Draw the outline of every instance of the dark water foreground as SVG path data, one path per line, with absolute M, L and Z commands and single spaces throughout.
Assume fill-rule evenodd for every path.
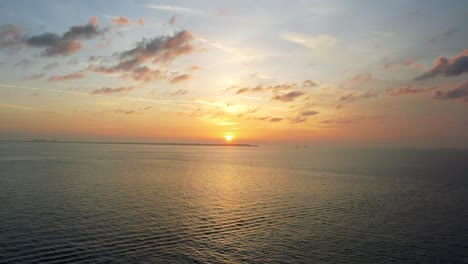
M 468 263 L 468 150 L 411 150 L 305 149 L 255 148 L 77 144 L 0 143 L 0 263 Z

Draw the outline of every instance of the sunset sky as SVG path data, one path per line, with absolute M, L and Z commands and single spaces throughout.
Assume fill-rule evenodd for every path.
M 180 142 L 220 143 L 229 134 L 235 143 L 364 145 L 446 147 L 468 147 L 468 1 L 214 1 L 15 1 L 0 1 L 0 140 L 26 140 L 37 138 L 64 140 Z

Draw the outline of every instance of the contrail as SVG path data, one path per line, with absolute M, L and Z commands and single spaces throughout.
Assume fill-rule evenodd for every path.
M 159 100 L 153 100 L 149 99 L 139 98 L 125 97 L 127 98 L 118 97 L 103 95 L 94 95 L 86 93 L 70 91 L 57 90 L 51 89 L 45 89 L 27 86 L 23 86 L 6 84 L 0 84 L 0 87 L 25 89 L 40 91 L 75 95 L 83 96 L 96 97 L 106 98 L 113 99 L 130 101 L 134 101 L 150 103 L 167 105 L 187 107 L 194 108 L 198 108 L 192 105 L 188 105 L 186 104 L 190 102 L 181 102 L 175 103 L 171 101 Z

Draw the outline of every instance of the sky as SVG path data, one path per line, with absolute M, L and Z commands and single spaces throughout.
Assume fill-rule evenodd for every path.
M 229 135 L 235 143 L 321 145 L 436 147 L 468 147 L 468 2 L 464 0 L 442 1 L 417 0 L 413 1 L 178 1 L 15 1 L 0 1 L 0 140 L 28 140 L 38 138 L 62 140 L 223 143 Z

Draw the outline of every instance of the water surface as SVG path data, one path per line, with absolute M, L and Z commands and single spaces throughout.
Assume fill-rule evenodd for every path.
M 389 150 L 367 149 L 326 149 L 310 148 L 166 146 L 43 143 L 4 143 L 0 144 L 0 263 L 280 263 L 467 263 L 468 241 L 468 195 L 468 150 Z

